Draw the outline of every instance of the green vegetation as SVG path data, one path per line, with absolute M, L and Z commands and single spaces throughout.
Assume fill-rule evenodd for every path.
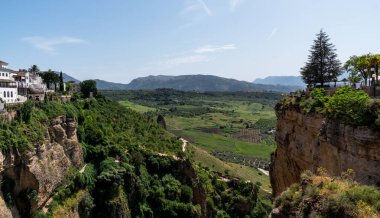
M 345 63 L 343 68 L 350 73 L 350 77 L 349 78 L 351 82 L 359 82 L 363 77 L 364 81 L 364 84 L 367 85 L 370 78 L 372 78 L 372 73 L 376 74 L 376 84 L 378 84 L 378 80 L 380 65 L 380 55 L 378 54 L 365 54 L 367 55 L 355 56 L 351 56 Z
M 128 109 L 113 101 L 105 99 L 99 94 L 96 98 L 86 99 L 75 98 L 71 103 L 61 103 L 57 101 L 29 102 L 18 108 L 18 117 L 10 123 L 1 122 L 2 128 L 0 129 L 2 148 L 7 149 L 14 147 L 32 150 L 35 143 L 41 144 L 45 142 L 44 134 L 51 125 L 51 120 L 61 116 L 76 120 L 78 124 L 78 138 L 82 145 L 85 165 L 82 171 L 72 168 L 70 173 L 52 195 L 53 199 L 46 214 L 39 210 L 35 211 L 33 217 L 54 217 L 64 215 L 71 211 L 78 210 L 82 217 L 114 217 L 120 215 L 124 217 L 199 217 L 203 214 L 208 217 L 241 217 L 246 216 L 255 217 L 268 214 L 271 207 L 268 197 L 259 196 L 259 188 L 262 183 L 247 183 L 235 179 L 226 181 L 220 180 L 220 174 L 195 165 L 181 149 L 181 142 L 158 125 L 156 120 L 147 115 Z M 13 206 L 12 181 L 8 181 L 2 187 L 7 203 Z M 37 199 L 36 193 L 32 190 L 26 192 L 30 201 Z
M 80 82 L 80 89 L 83 97 L 86 98 L 90 97 L 91 92 L 92 94 L 93 95 L 91 96 L 96 97 L 97 93 L 96 82 L 95 80 L 87 80 Z
M 18 114 L 17 118 L 10 123 L 4 122 L 0 122 L 0 149 L 6 149 L 17 148 L 21 152 L 23 152 L 32 149 L 35 143 L 42 143 L 44 139 L 43 137 L 44 133 L 47 129 L 45 125 L 46 119 L 46 114 L 42 111 L 34 110 L 34 102 L 29 101 L 18 108 L 17 113 Z
M 286 191 L 281 194 L 275 201 L 275 207 L 279 208 L 282 215 L 286 217 L 308 217 L 312 214 L 317 217 L 380 217 L 380 191 L 374 187 L 368 186 L 361 186 L 352 180 L 354 173 L 351 169 L 342 173 L 342 176 L 338 178 L 327 177 L 326 170 L 319 170 L 319 175 L 317 176 L 313 175 L 309 170 L 302 175 L 302 180 L 299 184 L 293 185 Z
M 122 105 L 135 111 L 143 112 L 143 113 L 151 111 L 152 111 L 156 110 L 153 108 L 140 105 L 134 103 L 129 101 L 120 101 L 119 103 Z
M 232 138 L 217 134 L 211 134 L 198 131 L 189 131 L 185 130 L 187 131 L 183 131 L 185 135 L 195 139 L 197 145 L 206 150 L 210 152 L 215 151 L 228 151 L 233 152 L 239 154 L 244 154 L 249 156 L 258 157 L 263 157 L 269 159 L 270 157 L 270 153 L 274 151 L 275 147 L 274 145 L 270 145 L 254 144 L 237 140 L 235 140 Z
M 311 47 L 309 56 L 305 66 L 301 70 L 301 74 L 304 81 L 309 86 L 313 85 L 314 87 L 318 84 L 323 87 L 326 82 L 337 81 L 337 77 L 342 73 L 340 69 L 341 64 L 337 57 L 336 50 L 333 44 L 331 44 L 328 36 L 322 29 L 316 36 L 314 43 Z
M 307 113 L 319 113 L 326 114 L 329 118 L 345 124 L 356 126 L 364 125 L 376 128 L 380 127 L 380 103 L 378 100 L 369 98 L 368 94 L 361 90 L 357 91 L 347 86 L 338 89 L 334 94 L 330 96 L 326 94 L 324 88 L 314 88 L 309 97 L 301 96 L 294 98 L 289 96 L 286 97 L 275 107 L 280 110 L 289 107 L 299 107 Z M 292 102 L 292 98 L 296 101 Z
M 230 154 L 234 156 L 243 155 L 250 157 L 258 157 L 263 158 L 269 161 L 270 155 L 275 149 L 274 135 L 267 133 L 276 127 L 276 119 L 273 108 L 274 105 L 281 95 L 277 93 L 237 92 L 186 92 L 169 89 L 156 89 L 158 90 L 126 91 L 102 91 L 102 94 L 117 101 L 129 108 L 146 114 L 154 119 L 163 115 L 165 122 L 168 131 L 179 137 L 184 138 L 191 142 L 194 146 L 192 157 L 199 163 L 214 171 L 224 174 L 226 172 L 239 171 L 240 166 L 245 169 L 244 173 L 235 173 L 233 176 L 252 181 L 265 180 L 261 182 L 264 190 L 270 190 L 269 185 L 269 177 L 265 175 L 259 175 L 257 169 L 237 164 L 234 168 L 230 163 L 225 163 L 218 161 L 211 155 L 215 152 L 231 152 Z
M 270 153 L 275 149 L 273 135 L 267 135 L 266 132 L 275 128 L 276 120 L 273 108 L 276 101 L 280 98 L 280 94 L 276 93 L 234 92 L 207 92 L 203 93 L 195 92 L 186 92 L 167 89 L 156 89 L 158 90 L 126 91 L 105 91 L 101 92 L 106 96 L 119 101 L 127 107 L 137 111 L 145 113 L 153 119 L 160 115 L 165 116 L 165 122 L 168 130 L 174 134 L 185 138 L 206 150 L 210 152 L 217 151 L 229 151 L 240 154 L 269 158 Z
M 32 68 L 36 65 L 33 65 L 30 69 L 31 70 L 37 70 L 37 72 L 39 72 L 39 76 L 41 77 L 43 81 L 46 85 L 48 89 L 52 88 L 49 86 L 52 84 L 54 84 L 54 89 L 57 90 L 57 83 L 61 82 L 60 81 L 60 79 L 59 75 L 50 69 L 48 71 L 44 72 L 40 72 L 38 69 L 37 65 L 37 69 Z
M 249 181 L 253 183 L 257 183 L 261 184 L 261 187 L 265 192 L 270 193 L 271 191 L 271 186 L 268 177 L 256 169 L 238 164 L 232 163 L 228 163 L 224 162 L 210 154 L 204 150 L 196 146 L 190 145 L 188 149 L 193 154 L 192 157 L 197 164 L 201 166 L 216 172 L 220 174 L 225 174 L 227 171 L 229 175 L 236 178 L 240 178 L 245 181 Z

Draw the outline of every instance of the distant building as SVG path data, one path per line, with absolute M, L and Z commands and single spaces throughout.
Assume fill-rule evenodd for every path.
M 41 79 L 38 75 L 24 70 L 15 71 L 8 68 L 8 63 L 0 61 L 0 98 L 6 103 L 19 103 L 24 102 L 28 99 L 43 100 L 46 88 Z

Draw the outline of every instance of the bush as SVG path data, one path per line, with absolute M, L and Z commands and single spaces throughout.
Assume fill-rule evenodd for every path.
M 337 90 L 335 94 L 328 99 L 327 105 L 328 115 L 329 117 L 342 122 L 346 124 L 359 125 L 364 125 L 369 122 L 368 117 L 369 119 L 368 109 L 367 105 L 369 98 L 368 94 L 363 91 L 353 91 L 350 87 L 346 86 Z

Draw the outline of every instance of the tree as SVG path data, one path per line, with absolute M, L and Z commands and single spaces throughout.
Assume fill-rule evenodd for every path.
M 37 65 L 32 65 L 29 69 L 28 71 L 33 74 L 36 74 L 40 72 L 40 70 Z
M 53 84 L 54 84 L 56 91 L 56 88 L 57 84 L 60 80 L 59 76 L 55 72 L 50 69 L 48 71 L 44 72 L 42 72 L 39 74 L 43 81 L 46 85 L 48 89 L 50 89 L 50 85 Z
M 164 117 L 163 115 L 162 117 L 161 113 L 159 116 L 158 114 L 157 121 L 158 125 L 165 129 L 166 131 L 167 128 L 166 123 Z
M 378 54 L 374 54 L 376 55 L 369 55 L 368 59 L 368 63 L 371 69 L 372 67 L 376 76 L 375 79 L 375 85 L 377 85 L 378 81 L 379 72 L 380 64 L 380 55 Z
M 63 76 L 62 72 L 60 72 L 59 79 L 59 88 L 60 92 L 63 92 L 64 91 L 64 87 Z
M 82 81 L 79 85 L 80 85 L 80 89 L 83 96 L 83 97 L 87 98 L 90 97 L 90 93 L 93 93 L 93 97 L 95 97 L 97 95 L 97 91 L 96 82 L 95 80 L 84 80 L 86 81 Z
M 360 73 L 356 67 L 355 68 L 355 63 L 357 59 L 357 56 L 351 56 L 349 60 L 347 60 L 343 66 L 343 68 L 347 73 L 348 71 L 349 75 L 348 80 L 353 84 L 361 81 L 361 77 Z
M 303 68 L 301 68 L 301 74 L 303 79 L 306 84 L 310 85 L 314 85 L 319 82 L 322 87 L 324 83 L 336 80 L 338 76 L 342 73 L 340 69 L 341 64 L 337 57 L 335 46 L 331 42 L 330 44 L 330 39 L 326 33 L 322 30 L 315 36 L 317 37 L 314 41 L 314 43 L 311 47 L 310 51 L 310 55 L 308 56 L 308 60 Z
M 351 56 L 346 62 L 343 67 L 346 71 L 350 72 L 351 77 L 352 76 L 357 76 L 359 73 L 361 76 L 364 80 L 364 84 L 367 85 L 368 78 L 370 77 L 370 65 L 369 60 L 370 54 L 366 54 L 368 55 L 355 56 Z

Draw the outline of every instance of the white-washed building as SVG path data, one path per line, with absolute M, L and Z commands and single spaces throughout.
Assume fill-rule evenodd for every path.
M 25 70 L 21 70 L 17 71 L 12 70 L 7 67 L 8 65 L 6 62 L 0 61 L 0 98 L 6 103 L 17 103 L 24 102 L 28 99 L 43 100 L 44 95 L 46 88 L 42 81 L 41 77 L 34 73 L 29 72 Z
M 17 88 L 17 84 L 13 77 L 13 71 L 7 68 L 8 64 L 6 62 L 0 61 L 0 98 L 6 103 L 15 103 L 19 102 Z

